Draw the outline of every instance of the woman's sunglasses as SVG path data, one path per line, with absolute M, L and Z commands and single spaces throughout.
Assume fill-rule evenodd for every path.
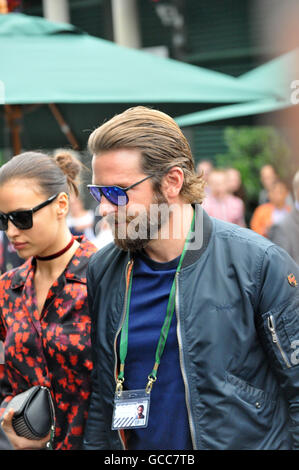
M 8 213 L 0 213 L 0 230 L 5 232 L 8 228 L 8 219 L 18 228 L 22 230 L 26 230 L 32 228 L 33 224 L 33 214 L 42 208 L 46 206 L 56 199 L 58 194 L 52 196 L 44 202 L 38 205 L 31 209 L 25 210 L 18 210 Z
M 124 206 L 128 203 L 129 199 L 127 193 L 128 190 L 138 185 L 144 181 L 154 176 L 155 175 L 149 175 L 141 180 L 125 188 L 122 188 L 118 186 L 105 186 L 95 185 L 91 184 L 87 186 L 91 194 L 96 201 L 100 203 L 103 195 L 110 203 L 119 206 Z

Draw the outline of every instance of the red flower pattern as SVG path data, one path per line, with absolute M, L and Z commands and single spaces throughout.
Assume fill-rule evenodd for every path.
M 38 313 L 34 285 L 35 261 L 32 257 L 21 266 L 2 275 L 0 279 L 0 340 L 4 341 L 5 364 L 0 366 L 0 390 L 3 400 L 0 411 L 0 417 L 11 397 L 22 392 L 34 385 L 41 385 L 49 387 L 55 402 L 56 426 L 54 448 L 61 450 L 73 450 L 81 448 L 85 422 L 87 417 L 91 386 L 90 375 L 92 367 L 90 336 L 90 319 L 87 302 L 86 270 L 89 259 L 97 248 L 83 237 L 76 237 L 80 245 L 65 270 L 53 284 L 48 294 L 41 316 Z

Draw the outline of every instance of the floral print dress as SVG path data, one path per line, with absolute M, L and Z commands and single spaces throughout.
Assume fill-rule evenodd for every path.
M 12 397 L 35 385 L 47 386 L 51 391 L 55 406 L 55 427 L 54 450 L 69 450 L 80 449 L 83 440 L 84 426 L 87 417 L 91 385 L 90 376 L 92 368 L 90 332 L 91 321 L 88 309 L 87 299 L 86 270 L 89 259 L 96 250 L 95 246 L 84 237 L 75 237 L 80 244 L 64 271 L 53 284 L 48 293 L 41 315 L 38 312 L 34 284 L 34 277 L 36 262 L 34 258 L 30 258 L 21 266 L 3 274 L 0 279 L 0 340 L 4 342 L 5 364 L 0 365 L 0 392 L 2 402 L 0 412 L 1 416 Z

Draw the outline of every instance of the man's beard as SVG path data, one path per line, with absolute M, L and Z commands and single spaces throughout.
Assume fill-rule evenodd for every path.
M 169 220 L 169 212 L 164 210 L 159 211 L 158 207 L 162 204 L 168 206 L 167 200 L 165 198 L 161 193 L 155 193 L 151 205 L 155 205 L 156 210 L 152 212 L 144 208 L 134 215 L 128 215 L 126 211 L 126 206 L 120 208 L 118 213 L 109 215 L 105 217 L 112 229 L 115 243 L 121 250 L 135 252 L 144 249 L 152 239 L 157 239 L 162 226 Z M 118 225 L 119 221 L 123 224 Z

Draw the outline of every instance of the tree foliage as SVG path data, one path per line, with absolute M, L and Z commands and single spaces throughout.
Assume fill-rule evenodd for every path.
M 275 169 L 280 178 L 288 183 L 292 175 L 292 161 L 290 148 L 283 136 L 275 129 L 271 127 L 245 127 L 237 128 L 229 127 L 225 129 L 224 136 L 228 151 L 224 154 L 219 154 L 215 156 L 215 160 L 217 167 L 225 168 L 234 167 L 240 171 L 247 196 L 248 201 L 253 205 L 257 203 L 259 193 L 261 186 L 259 173 L 262 166 L 266 164 L 271 164 Z

